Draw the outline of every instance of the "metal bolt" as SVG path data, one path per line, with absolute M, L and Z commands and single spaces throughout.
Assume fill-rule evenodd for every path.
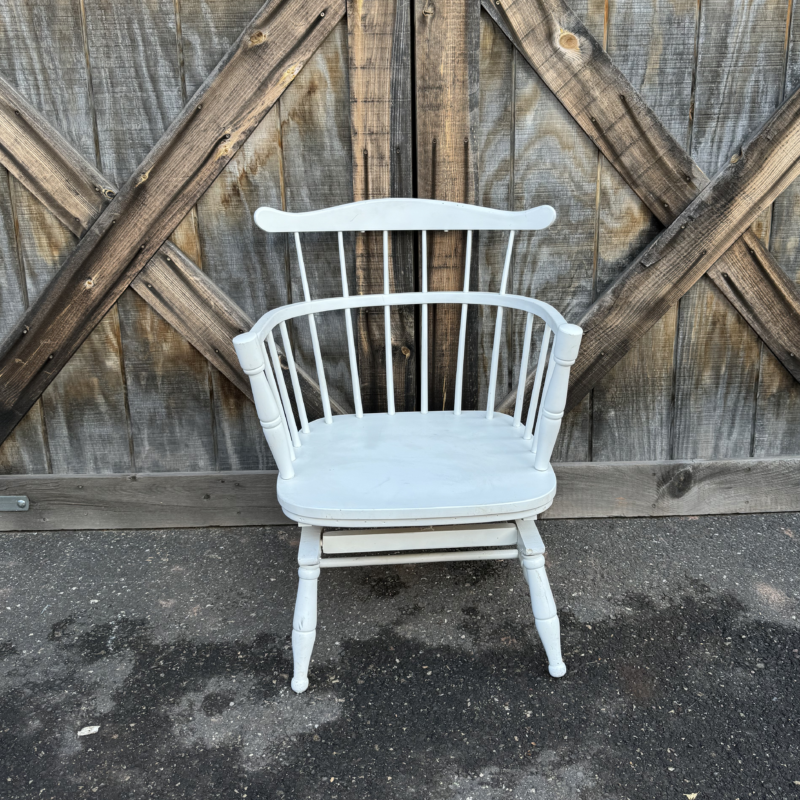
M 26 501 L 20 498 L 17 502 L 17 506 L 20 508 L 25 508 L 26 506 Z

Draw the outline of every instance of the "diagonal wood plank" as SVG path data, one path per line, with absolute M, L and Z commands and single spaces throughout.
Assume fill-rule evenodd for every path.
M 719 173 L 667 230 L 661 233 L 598 300 L 581 320 L 586 336 L 592 343 L 591 347 L 582 349 L 572 370 L 570 391 L 573 402 L 584 395 L 630 348 L 705 272 L 741 235 L 773 200 L 800 174 L 800 92 L 799 88 L 743 148 L 738 158 Z
M 389 4 L 371 0 L 348 0 L 347 16 L 349 61 L 353 200 L 413 196 L 412 177 L 411 40 L 410 0 L 394 0 Z M 357 315 L 356 340 L 363 405 L 366 411 L 386 411 L 386 368 L 383 309 L 360 309 Z M 391 310 L 392 354 L 394 394 L 397 411 L 415 410 L 416 357 L 414 309 L 404 307 Z M 358 294 L 383 293 L 382 234 L 364 233 L 355 235 L 355 288 Z M 413 291 L 415 287 L 413 255 L 413 234 L 396 232 L 390 236 L 389 284 L 391 292 Z
M 70 230 L 78 236 L 85 234 L 116 193 L 118 188 L 99 172 L 16 90 L 0 76 L 0 164 L 13 168 L 15 177 L 60 220 L 71 220 Z M 241 370 L 232 343 L 232 338 L 253 325 L 251 318 L 233 301 L 177 246 L 167 240 L 134 280 L 130 286 L 210 362 L 250 399 L 251 395 L 249 379 Z M 317 380 L 303 370 L 298 369 L 305 399 L 310 413 L 322 413 Z M 349 413 L 348 407 L 331 398 L 332 407 L 339 413 Z
M 708 183 L 707 178 L 673 138 L 564 0 L 503 0 L 503 4 L 482 0 L 483 6 L 607 158 L 662 223 L 669 226 Z M 800 381 L 800 293 L 756 236 L 748 232 L 723 255 L 717 269 L 708 271 L 710 276 L 794 377 Z M 510 392 L 499 407 L 506 412 L 513 406 L 515 395 Z M 595 349 L 590 337 L 583 340 L 583 352 Z M 773 308 L 787 309 L 787 315 L 774 316 Z M 579 399 L 571 395 L 570 406 Z
M 0 351 L 0 439 L 9 433 L 158 249 L 243 143 L 344 13 L 344 0 L 304 3 L 299 0 L 272 0 L 260 11 L 233 47 L 88 232 L 43 293 L 11 333 Z

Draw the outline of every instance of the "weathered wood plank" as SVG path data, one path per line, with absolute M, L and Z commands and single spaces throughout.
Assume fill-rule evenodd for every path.
M 353 200 L 352 161 L 350 134 L 347 41 L 347 26 L 343 20 L 309 61 L 304 70 L 282 96 L 279 104 L 286 211 L 306 211 L 349 202 Z M 312 298 L 341 296 L 341 274 L 336 234 L 302 234 L 301 243 Z M 339 398 L 351 398 L 352 390 L 344 317 L 339 314 L 322 314 L 316 320 L 328 389 Z M 305 320 L 298 320 L 290 329 L 293 339 L 295 359 L 312 375 L 316 374 L 309 329 Z M 289 258 L 290 300 L 296 302 L 304 298 L 293 237 L 288 237 Z M 353 237 L 345 235 L 348 285 L 355 286 L 355 274 Z M 269 234 L 270 239 L 285 238 L 279 234 Z
M 282 514 L 275 492 L 276 471 L 248 471 L 224 473 L 169 473 L 117 475 L 70 475 L 0 476 L 0 494 L 26 494 L 30 500 L 30 511 L 0 513 L 0 531 L 91 530 L 138 528 L 175 528 L 256 525 L 296 525 Z M 564 462 L 554 465 L 559 485 L 553 506 L 540 516 L 547 518 L 636 517 L 800 511 L 800 457 L 737 460 L 575 463 Z
M 524 56 L 540 73 L 547 84 L 613 165 L 661 221 L 668 225 L 706 183 L 707 179 L 617 69 L 595 39 L 563 0 L 515 0 L 497 7 L 483 0 L 486 10 L 502 22 Z M 757 331 L 791 372 L 800 380 L 800 359 L 796 355 L 800 338 L 800 315 L 794 315 L 767 329 Z M 760 280 L 761 269 L 755 264 L 751 281 L 736 288 L 745 296 L 750 292 L 753 280 Z M 777 307 L 783 306 L 782 292 L 790 291 L 800 310 L 800 294 L 785 285 L 774 299 Z M 753 248 L 758 260 L 772 259 L 762 244 Z M 500 406 L 505 411 L 513 406 L 514 396 L 510 393 Z M 592 341 L 584 338 L 583 351 L 594 348 Z M 758 292 L 774 292 L 767 282 Z M 745 260 L 750 248 L 742 244 Z M 758 298 L 753 298 L 753 306 L 763 305 Z M 754 316 L 753 323 L 765 316 Z M 558 37 L 551 35 L 551 31 L 559 31 Z
M 762 348 L 759 376 L 759 383 L 753 443 L 753 455 L 758 457 L 800 453 L 800 386 L 769 351 Z M 796 180 L 774 203 L 769 243 L 771 252 L 776 258 L 781 268 L 780 277 L 800 287 L 800 180 Z M 788 47 L 784 91 L 787 96 L 800 82 L 800 14 L 795 6 L 787 43 Z M 775 314 L 780 317 L 787 317 L 787 311 L 776 309 Z
M 410 0 L 396 0 L 388 5 L 374 0 L 349 0 L 347 14 L 350 88 L 353 200 L 413 196 L 412 178 L 411 35 Z M 357 315 L 356 340 L 363 406 L 366 412 L 386 411 L 386 367 L 383 314 L 377 310 L 360 309 Z M 415 410 L 417 351 L 413 308 L 395 308 L 391 314 L 393 379 L 396 410 Z M 355 293 L 383 293 L 383 246 L 381 233 L 355 234 Z M 390 238 L 390 292 L 414 291 L 413 234 L 395 232 Z
M 19 260 L 19 252 L 15 228 L 16 219 L 10 193 L 9 174 L 0 166 L 0 297 L 2 301 L 2 313 L 0 317 L 0 337 L 7 335 L 15 320 L 24 313 L 27 306 L 27 288 L 23 269 Z M 42 417 L 41 400 L 37 402 L 7 439 L 0 445 L 0 474 L 48 472 L 48 451 Z
M 103 213 L 35 304 L 15 327 L 0 352 L 0 404 L 0 436 L 4 439 L 106 312 L 226 164 L 344 12 L 342 4 L 336 2 L 325 9 L 319 4 L 290 0 L 261 11 L 230 52 Z M 260 47 L 269 38 L 270 48 Z
M 473 134 L 473 118 L 477 111 L 478 96 L 477 85 L 480 28 L 479 7 L 459 0 L 415 0 L 414 7 L 416 96 L 417 172 L 417 197 L 472 203 L 476 200 L 476 155 Z M 457 352 L 461 310 L 453 306 L 437 306 L 429 309 L 429 409 L 453 408 Z M 428 273 L 428 289 L 434 291 L 462 288 L 464 279 L 465 237 L 462 232 L 438 232 L 429 236 Z M 477 386 L 474 363 L 466 361 L 464 375 L 464 407 L 472 407 Z M 478 281 L 478 260 L 473 258 L 471 280 Z M 470 339 L 474 338 L 474 324 L 470 321 Z
M 609 366 L 617 361 L 644 332 L 702 276 L 709 265 L 725 252 L 800 172 L 800 94 L 798 90 L 743 147 L 741 157 L 721 171 L 667 230 L 657 237 L 593 306 L 580 322 L 593 346 L 582 349 L 572 370 L 570 391 L 573 402 L 584 395 Z
M 98 0 L 84 2 L 100 154 L 99 163 L 117 186 L 124 183 L 183 107 L 176 33 L 175 5 L 164 3 L 106 3 Z M 215 446 L 207 361 L 131 291 L 123 294 L 118 302 L 124 357 L 135 466 L 143 471 L 207 470 L 216 468 Z M 182 237 L 189 242 L 189 250 L 197 250 L 189 217 L 181 223 Z
M 37 0 L 33 3 L 5 4 L 0 12 L 0 70 L 27 102 L 11 109 L 9 93 L 1 90 L 4 122 L 2 137 L 4 154 L 14 145 L 7 142 L 6 134 L 13 138 L 39 115 L 29 113 L 31 106 L 48 115 L 67 133 L 76 148 L 85 148 L 79 157 L 95 158 L 91 104 L 88 92 L 79 3 L 74 0 Z M 51 468 L 58 472 L 128 471 L 132 468 L 117 311 L 113 308 L 87 339 L 41 399 Z M 67 169 L 64 177 L 92 195 L 89 205 L 74 201 L 75 212 L 66 227 L 35 199 L 26 186 L 16 179 L 19 174 L 12 159 L 6 160 L 15 177 L 11 184 L 17 220 L 19 250 L 25 272 L 28 299 L 32 304 L 77 243 L 73 233 L 95 205 L 104 201 L 101 193 L 81 182 L 79 174 L 62 162 L 57 167 Z M 33 146 L 27 153 L 38 163 L 49 160 L 49 143 L 44 141 L 41 150 Z M 41 37 L 41 19 L 50 19 L 58 26 L 46 44 Z M 61 183 L 45 179 L 35 187 L 45 192 L 54 191 L 57 197 Z M 95 181 L 96 175 L 93 169 L 83 180 Z
M 670 457 L 674 349 L 677 309 L 673 306 L 594 387 L 592 393 L 592 461 L 664 460 Z M 696 0 L 676 0 L 668 4 L 653 0 L 614 0 L 610 1 L 606 52 L 677 141 L 687 146 L 690 115 L 697 4 Z M 626 266 L 662 228 L 657 219 L 616 170 L 601 155 L 598 220 L 598 244 L 595 297 L 602 294 Z

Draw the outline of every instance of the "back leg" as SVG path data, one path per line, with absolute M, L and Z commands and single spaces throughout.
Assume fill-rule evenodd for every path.
M 515 523 L 518 529 L 518 547 L 526 581 L 529 587 L 536 628 L 546 652 L 551 676 L 560 677 L 566 673 L 566 668 L 561 655 L 560 626 L 555 603 L 545 570 L 544 545 L 533 520 L 520 520 Z
M 294 674 L 291 684 L 293 690 L 298 693 L 305 691 L 308 686 L 308 671 L 316 635 L 317 609 L 317 589 L 320 572 L 321 544 L 320 540 L 322 528 L 315 526 L 302 526 L 298 558 L 299 567 L 298 572 L 299 577 L 298 590 L 293 622 L 292 645 L 294 664 Z

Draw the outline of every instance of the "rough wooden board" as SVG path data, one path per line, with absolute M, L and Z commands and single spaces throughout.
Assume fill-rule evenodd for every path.
M 800 171 L 800 121 L 794 118 L 800 108 L 800 92 L 796 92 L 743 148 L 743 155 L 734 164 L 729 164 L 668 229 L 653 241 L 580 321 L 593 346 L 581 350 L 571 374 L 572 398 L 580 398 L 608 367 L 616 362 L 643 333 L 702 276 L 708 265 L 736 241 L 755 219 L 792 181 Z
M 753 456 L 775 456 L 800 452 L 800 386 L 768 350 L 762 347 L 759 375 L 759 385 L 753 441 Z M 800 286 L 800 180 L 796 180 L 773 204 L 770 239 L 770 250 L 780 265 L 783 278 Z M 784 83 L 784 95 L 788 95 L 800 82 L 800 14 L 795 7 L 789 32 L 786 71 Z
M 9 79 L 0 86 L 4 155 L 15 148 L 12 142 L 27 134 L 27 125 L 37 126 L 40 113 L 47 113 L 67 134 L 76 150 L 68 153 L 79 161 L 85 156 L 94 161 L 93 123 L 87 80 L 79 2 L 75 0 L 37 0 L 31 3 L 5 4 L 0 12 L 0 72 Z M 113 310 L 103 319 L 41 398 L 47 438 L 50 468 L 58 472 L 128 471 L 132 468 L 117 311 Z M 105 198 L 94 188 L 99 186 L 95 169 L 82 173 L 54 153 L 46 139 L 40 139 L 41 150 L 34 146 L 26 152 L 45 173 L 48 165 L 62 171 L 59 181 L 44 177 L 34 188 L 53 194 L 59 220 L 38 202 L 19 179 L 15 159 L 3 159 L 16 176 L 11 182 L 17 225 L 19 251 L 25 272 L 28 302 L 33 303 L 77 243 L 74 233 Z M 63 181 L 72 182 L 73 195 L 89 196 L 89 203 L 73 199 L 71 213 L 61 206 Z M 41 37 L 41 19 L 48 18 L 57 26 L 46 44 Z M 22 104 L 15 102 L 21 94 L 27 98 Z
M 29 512 L 0 512 L 0 531 L 23 531 L 186 527 L 297 524 L 284 517 L 275 494 L 276 471 L 249 471 L 221 473 L 169 473 L 126 475 L 70 475 L 0 476 L 0 494 L 26 494 L 30 500 Z M 559 485 L 553 506 L 541 516 L 547 518 L 634 517 L 800 511 L 800 457 L 732 460 L 647 462 L 561 463 L 555 465 Z
M 0 372 L 4 379 L 0 392 L 2 407 L 0 437 L 7 435 L 125 288 L 222 169 L 343 13 L 343 6 L 335 3 L 323 12 L 317 4 L 288 0 L 261 12 L 221 64 L 107 208 L 39 300 L 19 322 L 0 352 Z M 260 46 L 274 34 L 269 49 Z M 87 272 L 92 278 L 87 288 Z
M 27 305 L 26 296 L 27 289 L 23 270 L 19 260 L 19 252 L 15 229 L 16 218 L 10 195 L 9 174 L 0 166 L 0 295 L 3 312 L 0 316 L 0 339 L 6 335 L 16 319 L 23 314 Z M 48 472 L 48 452 L 42 418 L 41 401 L 38 401 L 0 447 L 0 473 Z
M 53 530 L 186 527 L 281 524 L 290 523 L 280 509 L 275 492 L 276 472 L 249 471 L 241 472 L 162 473 L 117 475 L 72 475 L 0 476 L 0 493 L 25 494 L 31 499 L 29 512 L 0 513 L 0 530 Z
M 632 348 L 630 352 L 595 385 L 592 391 L 592 461 L 660 460 L 669 458 L 672 404 L 674 348 L 677 308 L 673 307 Z M 677 141 L 686 146 L 689 126 L 697 7 L 697 0 L 677 0 L 668 4 L 654 0 L 614 0 L 610 1 L 606 52 Z M 601 295 L 625 267 L 662 228 L 657 219 L 616 170 L 601 155 L 598 221 L 598 244 L 595 297 Z
M 85 0 L 86 20 L 101 163 L 105 173 L 119 186 L 125 182 L 181 110 L 183 103 L 174 5 L 163 3 L 106 4 L 93 0 Z M 122 336 L 135 465 L 141 471 L 207 470 L 216 468 L 215 447 L 207 362 L 168 324 L 131 291 L 121 296 L 118 306 Z M 182 231 L 184 238 L 192 238 L 190 229 Z M 182 223 L 184 228 L 192 222 L 189 218 Z
M 717 174 L 739 149 L 740 145 L 778 106 L 782 96 L 787 0 L 761 0 L 745 5 L 732 5 L 724 0 L 705 0 L 701 11 L 691 150 L 692 157 L 707 174 Z M 734 311 L 709 281 L 701 281 L 680 301 L 673 438 L 671 456 L 677 458 L 728 458 L 750 456 L 761 343 L 742 317 Z M 717 266 L 723 278 L 747 269 L 752 258 L 746 253 L 737 266 L 735 258 Z M 777 319 L 784 308 L 775 304 L 771 312 Z
M 304 70 L 282 96 L 279 103 L 286 211 L 305 211 L 353 201 L 349 108 L 347 28 L 343 20 L 309 61 Z M 333 396 L 350 400 L 352 393 L 344 318 L 341 313 L 317 315 L 316 321 L 328 389 Z M 341 296 L 341 275 L 336 234 L 302 234 L 301 242 L 312 299 Z M 316 372 L 308 325 L 305 320 L 298 320 L 290 327 L 296 360 L 313 376 Z M 289 259 L 290 299 L 294 303 L 303 298 L 300 276 L 293 237 L 288 237 Z M 355 285 L 353 236 L 345 236 L 349 285 Z M 268 234 L 273 239 L 284 238 L 282 234 Z
M 515 208 L 522 209 L 546 203 L 552 205 L 561 214 L 550 228 L 531 234 L 520 234 L 516 246 L 515 269 L 513 292 L 536 297 L 555 306 L 571 322 L 576 321 L 591 304 L 595 245 L 597 150 L 581 130 L 570 122 L 569 114 L 525 60 L 518 59 L 516 70 L 515 191 Z M 553 457 L 557 461 L 588 461 L 590 421 L 588 397 L 577 408 L 565 415 Z M 514 328 L 512 363 L 514 367 L 512 385 L 516 393 L 518 361 L 524 324 L 523 315 L 514 315 L 512 324 Z M 529 379 L 535 370 L 533 366 L 529 371 Z
M 389 197 L 413 196 L 412 175 L 411 35 L 410 0 L 396 0 L 388 5 L 377 0 L 348 0 L 348 36 L 353 198 L 359 200 Z M 386 411 L 386 367 L 383 314 L 361 308 L 354 321 L 363 406 L 366 412 Z M 395 407 L 398 411 L 415 409 L 417 354 L 414 309 L 394 308 L 391 313 L 392 357 Z M 381 233 L 355 234 L 355 287 L 350 287 L 351 293 L 383 293 L 383 247 Z M 414 291 L 413 234 L 396 232 L 390 236 L 390 292 Z
M 417 197 L 472 203 L 476 200 L 476 158 L 472 116 L 476 114 L 478 101 L 477 80 L 480 28 L 479 7 L 459 0 L 414 0 L 416 98 L 417 172 Z M 429 309 L 429 409 L 453 408 L 454 390 L 461 310 L 454 306 L 436 306 Z M 462 289 L 464 280 L 465 234 L 458 232 L 438 232 L 429 236 L 428 287 L 431 291 Z M 465 360 L 463 408 L 472 407 L 477 386 L 473 364 Z M 478 281 L 479 263 L 473 258 L 470 280 Z M 471 339 L 476 329 L 470 320 Z
M 620 173 L 662 222 L 668 225 L 706 183 L 707 179 L 612 63 L 597 41 L 563 0 L 519 0 L 496 7 L 487 0 L 483 0 L 484 7 L 511 37 L 514 30 L 513 39 L 524 56 L 541 74 L 547 84 Z M 800 339 L 800 317 L 799 313 L 757 332 L 799 381 L 800 361 L 796 356 Z M 755 262 L 746 282 L 735 289 L 746 298 L 754 284 L 759 283 L 759 294 L 773 294 L 773 305 L 780 307 L 786 305 L 782 293 L 789 291 L 795 306 L 800 312 L 800 293 L 784 285 L 777 291 L 762 280 L 762 271 Z M 757 246 L 754 253 L 759 261 L 772 258 L 763 246 Z M 505 411 L 513 406 L 514 395 L 510 393 L 500 406 Z M 746 299 L 753 306 L 763 306 L 763 301 L 758 296 Z M 751 324 L 764 319 L 766 314 L 751 316 Z M 593 347 L 591 340 L 584 339 L 584 349 Z M 549 34 L 558 30 L 558 38 Z

